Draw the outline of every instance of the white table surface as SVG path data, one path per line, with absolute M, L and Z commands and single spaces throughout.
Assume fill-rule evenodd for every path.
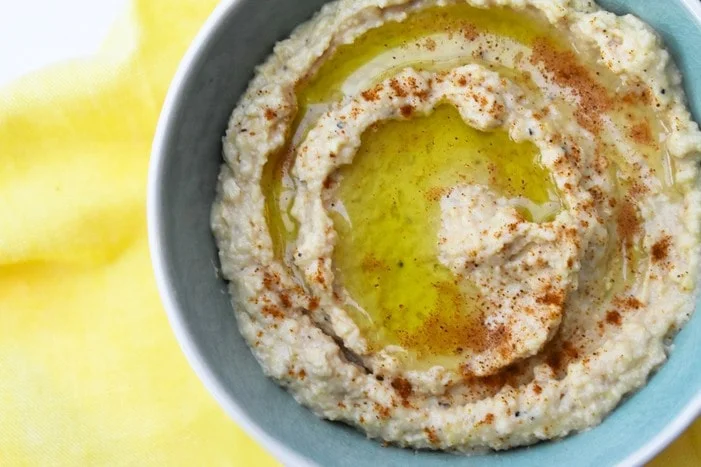
M 0 0 L 0 86 L 44 66 L 67 59 L 90 56 L 96 51 L 116 17 L 126 7 L 128 0 Z

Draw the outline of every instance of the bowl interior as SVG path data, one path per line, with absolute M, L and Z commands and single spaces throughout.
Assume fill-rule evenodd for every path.
M 217 275 L 217 252 L 209 227 L 209 215 L 221 158 L 221 141 L 230 113 L 253 74 L 253 68 L 269 54 L 274 43 L 288 35 L 294 27 L 310 17 L 325 2 L 321 0 L 239 0 L 220 7 L 218 19 L 209 22 L 209 32 L 171 93 L 156 141 L 149 191 L 149 216 L 152 251 L 161 290 L 176 334 L 196 371 L 224 408 L 287 464 L 310 462 L 322 465 L 352 466 L 377 464 L 389 466 L 424 465 L 495 466 L 561 463 L 568 465 L 610 465 L 625 460 L 648 443 L 648 450 L 637 454 L 650 454 L 666 440 L 656 436 L 675 422 L 679 429 L 696 415 L 701 384 L 701 362 L 696 358 L 700 350 L 701 316 L 697 313 L 676 339 L 673 355 L 643 390 L 631 396 L 598 428 L 560 441 L 484 456 L 466 457 L 381 447 L 377 442 L 366 440 L 362 434 L 342 425 L 319 420 L 264 375 L 239 334 L 224 283 Z M 701 27 L 681 1 L 633 0 L 601 0 L 600 5 L 619 14 L 632 12 L 654 26 L 664 37 L 686 79 L 685 86 L 695 118 L 701 117 L 701 60 L 697 47 L 701 42 Z

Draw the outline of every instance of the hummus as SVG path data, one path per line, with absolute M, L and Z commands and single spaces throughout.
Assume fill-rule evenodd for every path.
M 653 29 L 632 16 L 619 17 L 586 0 L 340 0 L 326 5 L 316 16 L 275 47 L 274 53 L 261 65 L 233 113 L 224 141 L 224 158 L 211 220 L 240 330 L 265 372 L 321 417 L 351 424 L 371 436 L 400 446 L 461 451 L 508 448 L 564 436 L 596 425 L 628 394 L 642 386 L 671 350 L 672 338 L 694 310 L 701 212 L 698 166 L 701 153 L 701 133 L 686 108 L 680 75 Z

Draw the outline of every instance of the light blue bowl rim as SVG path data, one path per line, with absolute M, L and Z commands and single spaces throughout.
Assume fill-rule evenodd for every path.
M 216 31 L 230 12 L 236 8 L 240 0 L 221 0 L 199 31 L 180 63 L 168 90 L 158 122 L 154 138 L 149 166 L 147 194 L 147 217 L 149 246 L 157 287 L 176 338 L 190 365 L 217 402 L 233 420 L 274 456 L 285 465 L 296 466 L 316 466 L 311 461 L 268 434 L 255 423 L 235 401 L 228 397 L 224 387 L 206 363 L 204 358 L 191 338 L 172 292 L 172 285 L 167 273 L 167 259 L 160 242 L 163 226 L 158 212 L 163 200 L 159 188 L 166 158 L 165 147 L 168 130 L 174 122 L 176 109 L 179 98 L 198 58 L 210 39 L 212 32 Z M 618 464 L 620 466 L 636 466 L 645 464 L 672 442 L 701 414 L 701 388 L 696 395 L 662 431 Z M 701 2 L 697 0 L 679 0 L 697 20 L 701 25 Z

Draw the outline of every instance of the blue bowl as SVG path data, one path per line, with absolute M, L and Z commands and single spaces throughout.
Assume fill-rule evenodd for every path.
M 683 431 L 699 414 L 701 403 L 701 314 L 697 312 L 677 337 L 671 358 L 651 379 L 646 387 L 630 397 L 595 429 L 560 440 L 505 452 L 469 457 L 386 448 L 343 425 L 320 420 L 270 380 L 266 378 L 238 332 L 224 282 L 217 276 L 217 252 L 208 224 L 221 158 L 221 140 L 230 114 L 258 64 L 270 53 L 273 45 L 319 9 L 325 0 L 223 0 L 188 51 L 170 88 L 155 137 L 149 177 L 148 210 L 150 244 L 158 285 L 174 331 L 193 368 L 228 414 L 286 465 L 385 466 L 445 466 L 636 465 L 645 463 Z M 600 6 L 619 14 L 634 13 L 660 31 L 686 79 L 685 86 L 692 110 L 698 122 L 701 112 L 701 3 L 697 0 L 599 0 Z

